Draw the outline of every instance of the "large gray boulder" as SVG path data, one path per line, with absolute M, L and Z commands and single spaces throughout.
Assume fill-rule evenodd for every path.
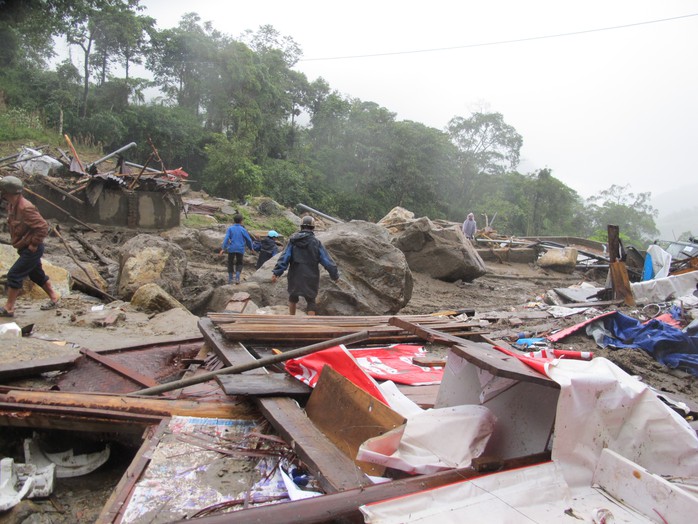
M 435 224 L 426 216 L 406 223 L 402 229 L 394 233 L 392 243 L 404 253 L 411 270 L 429 275 L 433 278 L 449 282 L 454 282 L 460 280 L 469 282 L 486 273 L 485 264 L 475 249 L 457 225 L 442 227 Z
M 119 272 L 117 288 L 117 296 L 124 300 L 130 300 L 133 295 L 140 287 L 151 283 L 155 283 L 168 293 L 177 299 L 182 297 L 182 286 L 186 272 L 187 264 L 187 258 L 183 248 L 156 235 L 140 234 L 126 242 L 119 250 Z
M 413 285 L 412 275 L 403 254 L 391 244 L 389 234 L 382 226 L 362 221 L 332 225 L 327 231 L 315 233 L 337 264 L 340 272 L 340 280 L 336 283 L 332 282 L 325 270 L 321 269 L 320 291 L 317 298 L 318 314 L 343 316 L 356 315 L 382 315 L 395 314 L 407 304 L 411 298 Z M 249 292 L 255 302 L 262 306 L 285 304 L 288 298 L 286 277 L 287 273 L 275 284 L 271 283 L 272 270 L 278 255 L 254 274 L 249 281 L 240 285 L 240 289 Z M 305 304 L 301 298 L 300 309 L 304 309 Z

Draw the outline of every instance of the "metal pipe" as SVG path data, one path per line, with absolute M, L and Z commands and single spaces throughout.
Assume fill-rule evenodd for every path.
M 123 152 L 136 146 L 137 144 L 134 142 L 132 142 L 103 157 L 88 165 L 87 168 L 88 170 L 93 168 L 105 161 Z
M 124 162 L 125 165 L 141 169 L 144 169 L 144 166 L 130 162 Z M 158 170 L 146 167 L 145 166 L 145 170 L 149 172 L 161 174 L 162 172 Z
M 344 221 L 333 217 L 323 213 L 317 210 L 303 204 L 298 203 L 297 207 L 301 209 L 315 214 L 321 217 L 331 221 L 335 223 L 344 223 Z
M 225 374 L 233 374 L 240 373 L 278 363 L 294 358 L 307 355 L 312 353 L 338 345 L 364 341 L 369 338 L 369 333 L 365 330 L 340 337 L 300 348 L 257 360 L 252 362 L 224 368 L 197 376 L 160 385 L 127 394 L 126 396 L 149 395 L 180 389 L 188 386 L 205 382 L 218 375 Z

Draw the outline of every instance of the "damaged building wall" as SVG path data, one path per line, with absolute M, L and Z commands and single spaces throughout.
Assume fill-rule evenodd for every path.
M 41 185 L 31 189 L 42 198 L 29 197 L 46 219 L 54 218 L 64 220 L 69 219 L 68 214 L 74 218 L 87 223 L 144 229 L 166 229 L 179 227 L 181 206 L 176 198 L 169 198 L 167 193 L 155 191 L 137 191 L 103 188 L 94 205 L 77 199 L 72 199 L 49 187 Z

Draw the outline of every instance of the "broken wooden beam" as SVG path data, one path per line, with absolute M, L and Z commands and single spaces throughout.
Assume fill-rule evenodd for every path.
M 144 425 L 157 424 L 161 421 L 161 416 L 121 412 L 109 410 L 55 406 L 35 405 L 22 403 L 0 402 L 0 426 L 6 426 L 49 429 L 57 429 L 73 431 L 78 427 L 83 431 L 114 433 L 142 433 Z
M 37 360 L 13 362 L 7 363 L 0 365 L 0 381 L 34 376 L 51 371 L 60 371 L 68 369 L 73 366 L 79 356 L 63 356 Z
M 266 418 L 307 466 L 309 470 L 316 478 L 324 491 L 330 493 L 369 485 L 370 481 L 356 466 L 353 461 L 344 455 L 308 418 L 296 401 L 283 397 L 253 397 L 255 404 Z M 198 325 L 208 343 L 225 364 L 229 366 L 255 362 L 255 358 L 240 343 L 233 343 L 223 338 L 209 319 L 201 319 Z M 256 376 L 264 376 L 268 373 L 262 368 L 257 367 L 245 373 Z
M 78 409 L 93 409 L 162 417 L 179 416 L 242 419 L 252 419 L 258 417 L 259 413 L 247 402 L 233 401 L 223 402 L 219 401 L 213 402 L 209 401 L 185 400 L 148 397 L 144 398 L 98 393 L 79 393 L 52 391 L 38 391 L 14 389 L 0 395 L 0 399 L 5 402 L 29 405 L 46 406 L 55 406 Z
M 127 502 L 137 482 L 150 462 L 152 455 L 167 429 L 170 419 L 168 418 L 162 420 L 158 425 L 149 427 L 146 431 L 147 435 L 144 436 L 144 441 L 124 474 L 103 507 L 95 523 L 98 524 L 109 524 L 119 521 L 127 506 Z
M 285 373 L 270 373 L 265 375 L 259 374 L 251 375 L 239 374 L 235 376 L 228 376 L 226 375 L 215 377 L 227 395 L 254 396 L 299 396 L 306 397 L 311 394 L 312 389 L 305 384 Z

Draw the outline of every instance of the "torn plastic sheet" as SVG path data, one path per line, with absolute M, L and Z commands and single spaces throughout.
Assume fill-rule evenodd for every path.
M 110 455 L 110 446 L 108 443 L 103 451 L 96 452 L 87 454 L 75 455 L 72 449 L 63 452 L 53 453 L 48 453 L 41 450 L 37 436 L 36 435 L 32 438 L 24 440 L 24 448 L 25 462 L 28 464 L 33 464 L 38 468 L 46 468 L 51 464 L 55 464 L 55 473 L 57 478 L 65 478 L 81 476 L 88 474 L 94 471 L 106 462 Z
M 45 154 L 40 151 L 29 148 L 24 148 L 21 153 L 16 164 L 21 167 L 24 172 L 31 175 L 35 175 L 36 174 L 46 176 L 56 173 L 60 169 L 62 168 L 62 164 L 57 160 Z
M 660 303 L 675 300 L 680 300 L 686 296 L 693 304 L 693 292 L 697 289 L 698 283 L 698 271 L 692 271 L 687 273 L 630 284 L 633 296 L 636 302 L 640 304 Z
M 415 522 L 441 524 L 467 522 L 531 522 L 545 524 L 552 522 L 601 522 L 599 518 L 612 516 L 615 522 L 668 522 L 686 524 L 694 522 L 698 509 L 698 499 L 683 487 L 698 480 L 698 437 L 686 421 L 663 403 L 651 390 L 606 359 L 597 358 L 591 361 L 559 360 L 548 366 L 549 376 L 562 386 L 557 407 L 552 454 L 553 462 L 497 473 L 360 508 L 368 523 Z M 660 476 L 681 477 L 682 485 L 666 482 Z M 633 509 L 612 500 L 607 493 L 623 499 Z
M 696 511 L 695 501 L 683 494 L 670 497 L 666 490 L 648 493 L 660 496 L 641 498 L 631 492 L 626 500 L 640 505 L 644 502 L 656 502 L 656 511 L 646 514 L 628 507 L 605 494 L 608 489 L 618 491 L 617 486 L 625 481 L 620 478 L 612 478 L 599 487 L 588 486 L 583 490 L 578 490 L 572 497 L 559 466 L 553 462 L 488 475 L 407 496 L 359 507 L 368 524 L 401 524 L 407 522 L 425 524 L 460 524 L 464 522 L 485 523 L 516 523 L 548 524 L 552 522 L 617 523 L 644 523 L 669 522 L 679 524 L 688 524 L 694 522 Z M 630 476 L 638 484 L 660 485 L 662 479 L 652 478 L 652 483 L 648 482 L 650 475 L 643 475 L 640 479 Z M 670 504 L 678 500 L 682 503 L 678 506 Z
M 588 485 L 602 450 L 608 448 L 656 474 L 690 477 L 698 477 L 698 438 L 695 431 L 681 416 L 659 399 L 651 389 L 605 358 L 596 358 L 591 361 L 560 360 L 548 367 L 548 375 L 562 387 L 556 412 L 555 433 L 551 458 L 564 466 L 565 476 L 571 487 Z
M 615 311 L 614 314 L 603 317 L 598 323 L 594 322 L 586 327 L 587 334 L 591 335 L 600 347 L 625 348 L 639 348 L 650 354 L 656 360 L 667 367 L 685 369 L 693 375 L 698 377 L 698 335 L 690 335 L 668 324 L 657 319 L 652 319 L 645 323 Z
M 21 484 L 14 468 L 14 459 L 10 458 L 3 458 L 0 462 L 0 511 L 5 511 L 17 505 L 22 499 L 26 497 L 33 487 L 34 479 L 30 476 L 23 482 L 18 491 L 16 488 Z
M 356 459 L 381 465 L 410 473 L 428 474 L 449 469 L 469 466 L 473 458 L 481 455 L 495 427 L 496 419 L 489 409 L 483 406 L 466 405 L 426 410 L 409 417 L 406 424 L 380 436 L 368 440 L 360 446 Z
M 649 280 L 645 277 L 649 276 L 649 279 L 657 279 L 666 278 L 669 274 L 671 266 L 672 258 L 671 254 L 666 251 L 656 244 L 653 244 L 648 247 L 646 257 L 651 265 L 651 275 L 647 275 L 647 267 L 643 273 L 643 280 Z

